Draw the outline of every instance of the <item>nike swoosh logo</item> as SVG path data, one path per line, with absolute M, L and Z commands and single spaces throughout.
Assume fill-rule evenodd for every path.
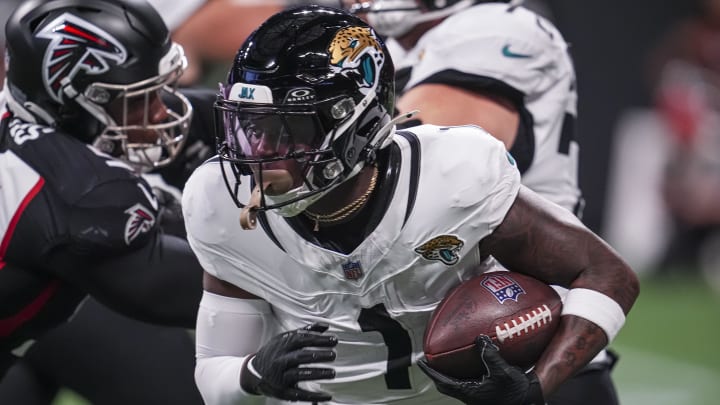
M 529 58 L 533 56 L 528 54 L 523 54 L 512 52 L 510 49 L 510 44 L 506 44 L 502 49 L 502 52 L 503 56 L 511 58 Z

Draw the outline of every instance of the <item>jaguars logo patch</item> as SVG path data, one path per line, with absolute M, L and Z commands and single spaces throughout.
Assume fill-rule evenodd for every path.
M 440 235 L 424 243 L 420 246 L 414 249 L 415 252 L 422 255 L 426 260 L 438 260 L 447 265 L 453 265 L 459 261 L 459 253 L 464 244 L 464 242 L 454 235 Z
M 379 79 L 378 73 L 384 64 L 385 58 L 379 41 L 372 30 L 367 27 L 354 26 L 341 29 L 337 32 L 328 47 L 330 55 L 330 68 L 335 72 L 355 80 L 362 89 L 374 89 Z

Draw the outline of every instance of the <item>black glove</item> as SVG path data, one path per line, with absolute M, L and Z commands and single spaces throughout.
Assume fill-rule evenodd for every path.
M 333 349 L 316 349 L 320 348 L 332 348 L 338 344 L 337 336 L 321 334 L 329 328 L 327 324 L 315 323 L 304 328 L 283 333 L 274 337 L 268 342 L 253 356 L 244 363 L 240 378 L 241 386 L 246 392 L 291 401 L 322 402 L 331 400 L 331 396 L 326 393 L 309 391 L 298 388 L 297 382 L 324 379 L 331 379 L 335 377 L 335 372 L 332 368 L 304 367 L 299 366 L 311 363 L 326 362 L 335 360 L 336 354 Z
M 488 336 L 482 335 L 475 340 L 475 346 L 480 353 L 480 359 L 485 364 L 486 374 L 479 380 L 460 380 L 443 374 L 430 367 L 424 359 L 417 364 L 435 383 L 438 391 L 446 395 L 456 398 L 469 405 L 541 405 L 545 404 L 539 381 L 534 372 L 525 373 L 519 368 L 509 365 L 499 354 L 499 349 L 492 342 Z

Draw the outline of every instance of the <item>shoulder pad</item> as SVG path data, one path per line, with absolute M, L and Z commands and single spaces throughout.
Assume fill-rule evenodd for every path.
M 159 208 L 157 199 L 149 185 L 143 180 L 135 177 L 135 181 L 128 179 L 105 183 L 95 187 L 83 196 L 73 207 L 70 222 L 70 234 L 76 246 L 82 249 L 92 249 L 97 252 L 124 251 L 144 245 L 157 230 L 157 221 Z

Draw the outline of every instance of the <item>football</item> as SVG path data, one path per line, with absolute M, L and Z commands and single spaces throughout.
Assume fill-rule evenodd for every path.
M 525 370 L 530 368 L 537 361 L 554 334 L 559 324 L 562 302 L 555 290 L 543 282 L 521 273 L 504 271 L 495 271 L 482 274 L 463 283 L 451 291 L 439 304 L 431 316 L 424 337 L 424 351 L 428 364 L 442 373 L 458 378 L 478 378 L 484 374 L 484 367 L 474 346 L 476 336 L 483 334 L 489 336 L 498 347 L 501 355 L 507 362 Z

